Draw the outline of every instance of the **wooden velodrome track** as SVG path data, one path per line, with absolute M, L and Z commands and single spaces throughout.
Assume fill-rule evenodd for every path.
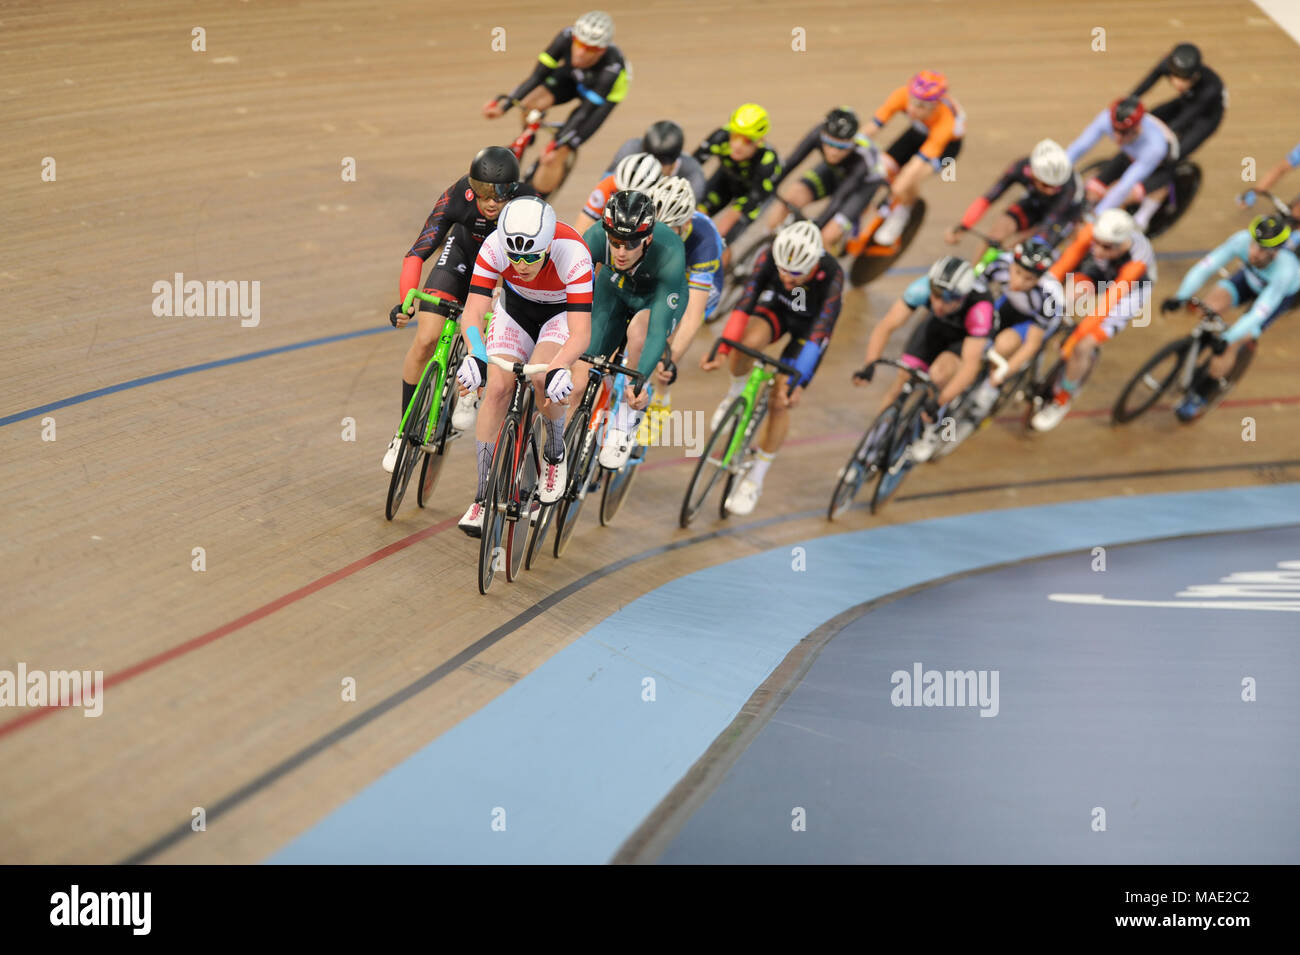
M 880 393 L 848 386 L 872 325 L 906 282 L 896 275 L 847 296 L 832 348 L 750 520 L 817 512 L 669 551 L 602 578 L 492 641 L 479 640 L 559 589 L 616 560 L 717 528 L 707 516 L 690 533 L 676 530 L 675 514 L 690 471 L 679 449 L 656 449 L 616 527 L 602 530 L 589 512 L 568 555 L 480 598 L 473 583 L 476 545 L 453 528 L 470 495 L 471 456 L 455 448 L 432 509 L 416 509 L 413 489 L 395 523 L 384 521 L 381 455 L 396 422 L 398 373 L 410 334 L 386 328 L 401 261 L 434 199 L 483 144 L 509 141 L 516 120 L 484 121 L 478 105 L 516 82 L 575 7 L 358 3 L 103 4 L 12 2 L 0 14 L 6 228 L 0 294 L 8 340 L 0 417 L 145 376 L 383 325 L 383 332 L 179 375 L 0 426 L 3 508 L 0 669 L 102 669 L 110 682 L 101 719 L 64 711 L 0 712 L 0 860 L 8 862 L 257 862 L 635 596 L 698 567 L 835 530 L 821 517 L 837 470 Z M 941 252 L 940 228 L 1040 136 L 1068 142 L 1105 102 L 1127 90 L 1174 41 L 1194 39 L 1231 88 L 1231 107 L 1220 131 L 1198 154 L 1206 182 L 1190 216 L 1155 244 L 1162 253 L 1208 249 L 1247 220 L 1231 203 L 1246 155 L 1268 168 L 1297 138 L 1285 110 L 1297 101 L 1296 44 L 1254 5 L 1238 0 L 1088 4 L 905 2 L 790 4 L 679 2 L 608 5 L 635 72 L 630 95 L 589 146 L 555 205 L 569 220 L 617 144 L 665 115 L 682 122 L 692 143 L 746 99 L 762 102 L 774 116 L 772 142 L 784 152 L 831 105 L 848 101 L 864 115 L 916 68 L 944 69 L 970 118 L 956 183 L 929 182 L 930 219 L 901 266 L 921 266 Z M 1189 430 L 1177 428 L 1167 411 L 1114 431 L 1100 414 L 1138 363 L 1190 320 L 1160 317 L 1112 343 L 1074 418 L 1032 441 L 1006 425 L 988 429 L 942 464 L 918 470 L 881 518 L 850 513 L 843 528 L 1042 502 L 1297 479 L 1300 323 L 1277 326 L 1230 404 Z M 242 328 L 238 318 L 155 318 L 152 285 L 179 272 L 190 279 L 261 282 L 260 325 Z M 262 784 L 258 778 L 413 681 L 438 670 L 430 686 Z M 725 382 L 689 366 L 673 393 L 676 408 L 712 411 Z M 1169 294 L 1192 259 L 1162 260 L 1157 295 Z M 208 809 L 207 832 L 176 838 L 196 806 Z M 492 27 L 507 28 L 508 51 L 490 52 Z M 807 29 L 807 53 L 790 51 L 793 28 Z M 358 702 L 341 702 L 340 682 L 356 679 Z M 1257 441 L 1242 442 L 1243 416 L 1257 420 Z M 191 50 L 192 28 L 206 29 L 206 53 Z M 343 157 L 356 159 L 356 182 L 341 181 Z M 43 157 L 56 160 L 57 181 L 41 181 Z M 1092 51 L 1093 28 L 1107 29 L 1107 51 Z M 206 572 L 191 570 L 193 548 L 206 549 Z M 342 440 L 343 418 L 356 419 L 357 440 Z M 45 416 L 55 418 L 56 441 L 41 440 Z

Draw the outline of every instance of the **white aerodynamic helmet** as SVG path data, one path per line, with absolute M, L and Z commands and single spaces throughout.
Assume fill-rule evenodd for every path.
M 525 196 L 513 199 L 504 206 L 498 221 L 498 230 L 501 234 L 503 247 L 507 254 L 527 254 L 547 251 L 554 239 L 556 228 L 556 215 L 552 207 L 538 196 Z
M 596 10 L 587 13 L 578 18 L 573 27 L 573 34 L 576 39 L 589 46 L 596 47 L 606 47 L 612 42 L 614 34 L 614 25 L 611 16 L 603 11 Z
M 1030 156 L 1031 171 L 1036 179 L 1048 186 L 1062 186 L 1069 180 L 1073 172 L 1073 167 L 1066 151 L 1059 143 L 1050 139 L 1045 139 L 1036 144 Z
M 820 231 L 814 223 L 804 220 L 783 227 L 776 235 L 772 248 L 773 259 L 778 268 L 793 274 L 802 274 L 812 271 L 824 253 L 824 246 Z
M 662 178 L 662 166 L 654 156 L 648 153 L 638 152 L 627 156 L 618 162 L 614 172 L 614 184 L 617 191 L 631 190 L 647 192 Z
M 690 221 L 694 214 L 697 203 L 693 188 L 688 180 L 682 177 L 669 177 L 661 181 L 649 192 L 655 203 L 657 220 L 672 228 L 677 228 Z
M 1118 244 L 1128 240 L 1137 228 L 1134 219 L 1128 212 L 1118 208 L 1112 208 L 1106 210 L 1099 215 L 1094 226 L 1093 235 L 1095 240 L 1109 244 Z

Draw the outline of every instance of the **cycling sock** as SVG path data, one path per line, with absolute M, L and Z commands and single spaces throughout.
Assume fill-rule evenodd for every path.
M 563 417 L 559 420 L 553 420 L 548 417 L 543 416 L 547 426 L 547 437 L 544 455 L 549 463 L 556 464 L 563 460 L 565 450 L 563 436 Z
M 485 499 L 493 450 L 493 444 L 489 442 L 477 441 L 478 484 L 475 498 L 481 501 Z
M 404 416 L 414 394 L 417 389 L 417 385 L 409 383 L 403 379 L 402 384 L 402 402 L 400 414 Z
M 751 481 L 761 487 L 767 472 L 776 455 L 775 452 L 770 453 L 760 449 L 756 452 L 756 460 L 748 476 Z
M 987 377 L 973 395 L 973 400 L 977 405 L 985 403 L 992 402 L 996 397 L 998 390 Z

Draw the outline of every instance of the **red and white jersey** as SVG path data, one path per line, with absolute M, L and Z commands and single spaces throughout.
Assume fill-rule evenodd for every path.
M 566 304 L 569 311 L 590 311 L 593 292 L 593 270 L 590 252 L 580 235 L 567 224 L 557 222 L 555 236 L 551 244 L 546 264 L 534 278 L 526 280 L 519 275 L 509 261 L 503 248 L 500 229 L 488 235 L 478 252 L 469 289 L 470 294 L 491 295 L 498 279 L 502 279 L 507 290 L 527 301 L 542 304 Z

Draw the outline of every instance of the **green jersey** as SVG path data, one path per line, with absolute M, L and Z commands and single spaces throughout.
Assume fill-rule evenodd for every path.
M 601 266 L 593 281 L 592 327 L 590 353 L 608 355 L 623 342 L 628 324 L 638 312 L 648 309 L 650 314 L 646 339 L 637 367 L 647 378 L 661 359 L 672 331 L 685 310 L 688 297 L 685 250 L 682 240 L 668 227 L 656 222 L 653 228 L 652 239 L 638 263 L 629 272 L 619 272 L 613 267 L 602 221 L 596 222 L 585 232 L 584 239 L 591 253 L 593 266 Z

